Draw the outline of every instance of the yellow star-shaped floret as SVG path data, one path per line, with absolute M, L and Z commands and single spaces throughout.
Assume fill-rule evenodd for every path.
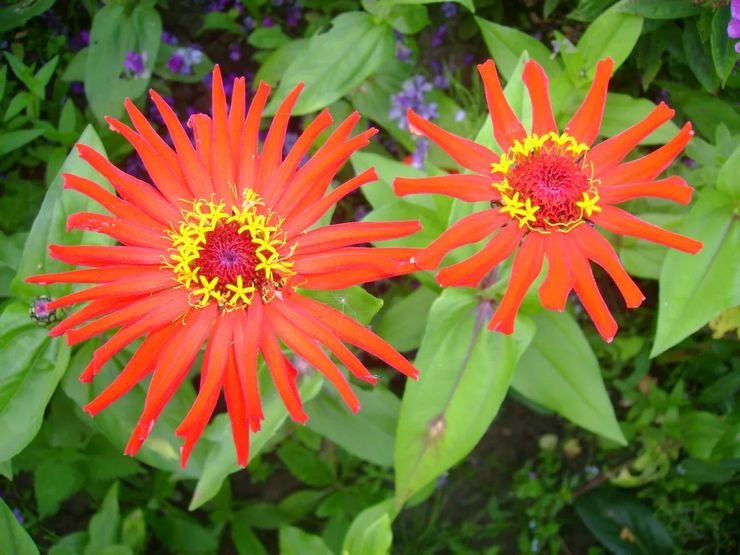
M 221 301 L 221 293 L 215 290 L 218 283 L 218 275 L 209 281 L 205 276 L 201 275 L 200 280 L 202 287 L 193 291 L 193 295 L 202 295 L 200 302 L 200 307 L 205 307 L 210 297 L 217 301 Z
M 233 293 L 228 302 L 231 306 L 235 306 L 240 301 L 247 305 L 251 303 L 255 291 L 255 287 L 251 285 L 245 287 L 243 283 L 243 279 L 241 275 L 238 274 L 236 284 L 230 284 L 226 285 L 227 289 L 233 292 Z
M 582 209 L 586 216 L 590 218 L 593 212 L 600 212 L 603 210 L 597 204 L 600 198 L 598 193 L 594 193 L 594 198 L 589 197 L 588 193 L 584 192 L 582 201 L 577 201 L 575 205 Z

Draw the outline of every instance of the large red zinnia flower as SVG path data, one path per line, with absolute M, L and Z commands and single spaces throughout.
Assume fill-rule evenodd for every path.
M 513 112 L 504 95 L 492 60 L 478 66 L 484 85 L 496 141 L 505 153 L 500 156 L 478 143 L 449 133 L 410 111 L 407 118 L 414 130 L 435 142 L 457 162 L 474 173 L 414 179 L 398 178 L 394 184 L 397 194 L 438 193 L 468 201 L 491 201 L 492 208 L 462 218 L 413 259 L 423 269 L 435 269 L 449 251 L 462 245 L 477 242 L 498 231 L 480 251 L 466 260 L 441 269 L 437 278 L 441 285 L 476 286 L 495 266 L 516 251 L 509 286 L 488 328 L 511 334 L 519 306 L 547 256 L 549 271 L 538 293 L 545 308 L 563 311 L 569 291 L 575 290 L 604 340 L 611 341 L 618 328 L 596 285 L 589 262 L 594 261 L 612 277 L 630 308 L 639 306 L 645 297 L 622 266 L 611 244 L 594 228 L 593 223 L 613 233 L 642 238 L 690 253 L 700 251 L 702 243 L 644 222 L 614 205 L 637 197 L 652 196 L 688 203 L 693 189 L 677 176 L 654 180 L 686 146 L 693 133 L 688 123 L 670 142 L 645 156 L 628 162 L 621 162 L 639 142 L 675 114 L 662 102 L 640 123 L 593 147 L 602 119 L 613 62 L 609 58 L 599 62 L 588 95 L 561 134 L 558 130 L 550 103 L 547 75 L 536 61 L 527 62 L 522 78 L 529 91 L 534 121 L 529 134 Z
M 367 144 L 375 129 L 350 136 L 360 117 L 355 113 L 341 123 L 312 158 L 302 162 L 314 140 L 333 123 L 327 110 L 311 122 L 284 159 L 282 151 L 290 114 L 302 87 L 297 87 L 282 103 L 259 150 L 258 141 L 260 121 L 270 88 L 261 82 L 245 115 L 245 79 L 237 79 L 228 109 L 219 68 L 213 72 L 212 117 L 197 113 L 188 121 L 196 136 L 194 147 L 174 113 L 156 92 L 150 92 L 174 142 L 173 151 L 129 100 L 125 106 L 136 130 L 109 118 L 110 127 L 124 136 L 137 150 L 155 187 L 116 168 L 94 149 L 78 144 L 80 156 L 112 183 L 120 198 L 80 176 L 65 175 L 65 185 L 98 201 L 112 216 L 80 212 L 69 217 L 68 226 L 107 234 L 122 244 L 114 246 L 50 246 L 51 256 L 66 263 L 93 267 L 29 278 L 36 283 L 72 282 L 100 284 L 52 301 L 49 309 L 89 302 L 49 332 L 53 335 L 65 334 L 71 345 L 117 327 L 118 331 L 98 350 L 80 378 L 88 382 L 117 351 L 144 335 L 144 341 L 119 376 L 84 409 L 93 416 L 152 373 L 143 411 L 125 451 L 132 456 L 139 449 L 161 411 L 185 377 L 202 346 L 207 343 L 201 371 L 198 397 L 176 432 L 185 439 L 181 454 L 183 466 L 209 420 L 223 389 L 240 465 L 248 462 L 249 432 L 258 430 L 263 417 L 257 378 L 258 354 L 262 355 L 291 418 L 301 423 L 307 420 L 296 385 L 296 370 L 281 350 L 281 342 L 321 372 L 334 385 L 353 412 L 360 405 L 343 373 L 320 346 L 326 347 L 355 377 L 373 384 L 376 380 L 344 343 L 360 347 L 412 378 L 418 371 L 381 338 L 341 312 L 298 293 L 295 288 L 334 290 L 412 270 L 408 260 L 416 249 L 372 248 L 353 245 L 404 236 L 420 229 L 418 222 L 350 223 L 307 229 L 341 198 L 377 177 L 372 168 L 327 193 L 331 180 L 353 152 Z

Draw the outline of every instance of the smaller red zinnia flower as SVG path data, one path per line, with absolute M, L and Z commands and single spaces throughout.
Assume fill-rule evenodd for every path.
M 327 109 L 308 125 L 286 157 L 281 156 L 290 114 L 302 87 L 292 90 L 277 111 L 260 150 L 257 135 L 270 88 L 261 82 L 247 111 L 244 78 L 236 79 L 229 108 L 218 66 L 213 73 L 212 117 L 198 113 L 189 119 L 195 140 L 193 144 L 171 108 L 153 90 L 151 95 L 173 139 L 173 151 L 130 100 L 125 105 L 135 130 L 112 118 L 107 122 L 133 145 L 151 177 L 151 185 L 120 170 L 88 146 L 78 145 L 79 155 L 111 183 L 120 197 L 81 176 L 65 175 L 65 187 L 83 193 L 101 204 L 111 215 L 80 213 L 70 215 L 67 226 L 106 234 L 122 244 L 114 246 L 50 246 L 51 256 L 66 263 L 92 268 L 31 277 L 29 282 L 100 284 L 48 302 L 48 309 L 88 303 L 51 330 L 51 336 L 65 334 L 70 345 L 119 328 L 96 352 L 80 379 L 89 382 L 113 355 L 142 336 L 143 342 L 118 377 L 84 409 L 93 416 L 152 374 L 143 411 L 125 450 L 131 456 L 138 451 L 166 404 L 186 377 L 202 346 L 206 343 L 198 396 L 176 433 L 185 439 L 180 456 L 183 466 L 206 426 L 223 391 L 240 465 L 248 464 L 250 432 L 259 430 L 263 416 L 256 372 L 260 352 L 291 418 L 302 423 L 307 419 L 296 385 L 297 371 L 281 349 L 282 343 L 323 374 L 354 412 L 360 404 L 343 373 L 322 347 L 331 353 L 358 379 L 375 384 L 376 379 L 345 343 L 361 348 L 413 379 L 418 371 L 385 341 L 342 312 L 302 295 L 296 288 L 320 290 L 339 289 L 415 270 L 409 259 L 417 249 L 353 246 L 405 236 L 421 228 L 416 221 L 338 224 L 311 228 L 335 203 L 364 184 L 378 179 L 372 168 L 327 193 L 331 181 L 353 152 L 367 144 L 375 129 L 350 136 L 360 117 L 356 112 L 341 123 L 312 157 L 303 161 L 315 139 L 333 123 Z
M 611 341 L 618 328 L 596 285 L 590 263 L 595 262 L 612 277 L 630 309 L 639 306 L 645 297 L 623 268 L 613 247 L 593 226 L 598 225 L 613 233 L 638 237 L 691 253 L 701 250 L 702 243 L 644 222 L 614 205 L 639 197 L 660 197 L 688 204 L 693 189 L 678 176 L 655 180 L 684 148 L 693 134 L 689 123 L 669 142 L 646 156 L 627 162 L 622 161 L 639 142 L 672 117 L 675 112 L 662 102 L 642 121 L 619 134 L 594 146 L 603 116 L 613 60 L 607 59 L 598 62 L 595 77 L 585 100 L 561 133 L 557 128 L 550 103 L 548 80 L 543 68 L 535 61 L 527 62 L 522 78 L 529 91 L 534 121 L 528 134 L 505 98 L 492 59 L 477 67 L 482 77 L 496 141 L 504 152 L 500 157 L 486 147 L 443 130 L 410 110 L 407 117 L 414 131 L 434 141 L 458 163 L 475 173 L 414 179 L 396 178 L 394 185 L 397 194 L 437 193 L 468 201 L 491 201 L 492 208 L 462 218 L 413 259 L 423 269 L 435 269 L 447 253 L 462 245 L 478 242 L 496 233 L 480 251 L 466 260 L 442 269 L 437 278 L 443 286 L 476 286 L 493 268 L 516 251 L 509 286 L 488 328 L 511 334 L 516 314 L 528 289 L 539 274 L 546 256 L 550 268 L 538 293 L 544 308 L 563 311 L 569 292 L 574 289 L 604 340 Z

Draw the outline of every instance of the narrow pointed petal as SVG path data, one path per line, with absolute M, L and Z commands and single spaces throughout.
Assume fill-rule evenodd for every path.
M 665 103 L 661 102 L 641 121 L 622 132 L 598 144 L 591 149 L 586 156 L 586 160 L 592 163 L 597 176 L 602 174 L 618 164 L 645 138 L 651 133 L 673 117 L 675 111 L 669 108 Z
M 244 77 L 237 77 L 234 81 L 232 90 L 231 105 L 229 109 L 228 122 L 229 131 L 228 131 L 234 163 L 234 176 L 236 176 L 237 156 L 243 126 L 245 117 L 246 97 L 246 85 Z
M 287 128 L 290 118 L 293 109 L 303 88 L 303 84 L 299 84 L 288 94 L 279 107 L 272 121 L 263 145 L 259 158 L 259 166 L 256 184 L 262 184 L 266 183 L 271 175 L 275 172 L 282 160 L 282 154 Z M 263 193 L 258 188 L 254 189 L 259 193 Z
M 686 183 L 684 179 L 678 176 L 671 176 L 661 180 L 599 187 L 600 200 L 605 203 L 612 204 L 616 204 L 637 198 L 648 197 L 661 198 L 674 201 L 686 205 L 691 201 L 692 194 L 694 189 Z
M 526 135 L 526 131 L 509 104 L 504 95 L 498 76 L 495 64 L 491 59 L 477 67 L 483 81 L 487 103 L 493 126 L 494 137 L 501 149 L 505 152 L 513 145 L 514 140 L 522 140 Z
M 103 315 L 112 313 L 123 307 L 127 306 L 137 298 L 134 297 L 116 297 L 112 298 L 104 298 L 91 301 L 90 303 L 68 316 L 49 331 L 49 335 L 53 337 L 57 337 L 65 333 L 69 330 L 78 325 Z
M 530 60 L 525 65 L 522 75 L 522 79 L 528 90 L 531 102 L 533 116 L 532 133 L 541 136 L 549 133 L 558 131 L 556 123 L 553 115 L 549 93 L 549 80 L 542 67 L 534 60 Z
M 296 385 L 296 371 L 285 358 L 280 349 L 273 327 L 265 318 L 263 332 L 263 339 L 261 343 L 262 352 L 278 392 L 292 419 L 297 422 L 304 423 L 309 419 L 303 408 L 303 404 Z
M 645 300 L 644 295 L 623 267 L 615 250 L 606 238 L 589 226 L 582 225 L 572 232 L 573 242 L 584 256 L 601 266 L 611 277 L 619 289 L 625 301 L 628 308 L 636 308 Z
M 217 196 L 225 202 L 227 206 L 231 206 L 236 201 L 235 192 L 232 188 L 235 182 L 235 172 L 234 155 L 231 151 L 231 143 L 229 135 L 229 127 L 226 97 L 219 65 L 217 63 L 213 70 L 212 89 L 212 111 L 213 121 L 211 153 L 211 167 L 213 186 Z
M 538 276 L 541 270 L 544 258 L 545 246 L 545 237 L 539 233 L 530 233 L 523 239 L 521 247 L 514 258 L 509 285 L 497 309 L 488 325 L 488 329 L 495 330 L 505 334 L 511 334 L 514 330 L 515 319 L 522 302 L 530 286 Z
M 671 141 L 647 155 L 635 160 L 617 166 L 603 174 L 598 176 L 603 186 L 609 186 L 630 183 L 648 181 L 653 179 L 666 169 L 685 147 L 694 135 L 691 124 L 687 123 Z
M 571 120 L 563 130 L 580 142 L 590 146 L 596 140 L 602 122 L 607 95 L 608 85 L 615 62 L 609 57 L 598 62 L 592 84 L 583 102 Z
M 591 219 L 596 224 L 613 233 L 641 238 L 652 242 L 661 244 L 687 253 L 694 254 L 703 248 L 703 243 L 694 239 L 666 230 L 642 220 L 619 208 L 612 206 L 605 206 L 601 213 L 594 213 Z
M 437 281 L 443 286 L 465 286 L 474 287 L 497 265 L 511 255 L 524 235 L 526 228 L 521 228 L 515 223 L 510 223 L 500 231 L 477 253 L 459 263 L 444 268 L 437 274 Z
M 79 246 L 49 245 L 50 256 L 69 265 L 106 266 L 113 264 L 149 264 L 154 265 L 161 264 L 163 255 L 161 250 L 143 247 L 115 246 L 101 246 L 85 245 Z
M 171 272 L 155 269 L 147 272 L 140 271 L 137 275 L 80 290 L 55 299 L 49 303 L 49 309 L 56 309 L 99 298 L 119 296 L 147 295 L 156 291 L 172 287 L 173 283 Z
M 562 312 L 565 308 L 568 296 L 574 284 L 574 280 L 570 266 L 566 244 L 570 246 L 563 235 L 559 233 L 553 233 L 548 238 L 545 245 L 545 250 L 548 262 L 548 272 L 545 279 L 539 289 L 539 297 L 543 307 L 553 311 Z
M 156 247 L 166 250 L 171 244 L 171 240 L 165 237 L 162 231 L 158 232 L 123 219 L 114 218 L 93 212 L 78 212 L 68 216 L 66 230 L 78 229 L 104 234 L 127 246 L 150 247 Z
M 127 266 L 111 266 L 103 268 L 74 270 L 63 272 L 38 275 L 26 278 L 25 282 L 46 285 L 53 283 L 104 283 L 113 281 L 122 278 L 137 276 L 143 271 L 145 272 L 157 270 L 159 266 L 153 266 L 149 267 L 138 265 L 129 265 Z
M 439 194 L 470 202 L 497 200 L 500 195 L 492 185 L 495 180 L 492 176 L 484 176 L 472 174 L 451 174 L 449 175 L 437 176 L 422 178 L 406 178 L 398 177 L 393 181 L 394 191 L 400 196 L 412 194 Z
M 253 187 L 257 173 L 257 160 L 260 123 L 270 90 L 270 86 L 261 81 L 250 104 L 245 122 L 243 126 L 240 140 L 239 157 L 237 171 L 237 197 L 241 196 L 246 188 Z
M 407 116 L 410 129 L 427 137 L 439 146 L 452 158 L 463 167 L 484 175 L 489 175 L 491 171 L 491 164 L 497 162 L 499 158 L 494 152 L 483 146 L 470 140 L 446 131 L 440 127 L 428 121 L 409 109 Z
M 249 420 L 260 420 L 264 418 L 260 397 L 257 360 L 262 339 L 263 308 L 261 300 L 256 298 L 246 311 L 236 311 L 232 338 L 237 364 L 238 376 L 244 396 L 245 408 Z
M 332 251 L 355 244 L 368 243 L 404 237 L 419 231 L 422 227 L 418 221 L 410 220 L 411 221 L 369 222 L 352 222 L 340 224 L 334 224 L 321 227 L 296 236 L 298 243 L 298 252 L 303 256 L 310 254 Z
M 341 249 L 336 249 L 329 252 L 304 255 L 297 254 L 294 258 L 294 270 L 302 276 L 347 270 L 360 269 L 369 269 L 391 273 L 395 271 L 398 260 L 407 261 L 417 253 L 416 249 L 401 249 L 354 247 L 346 247 Z
M 342 340 L 359 348 L 386 362 L 389 366 L 414 379 L 418 379 L 418 370 L 391 346 L 375 334 L 351 318 L 333 308 L 298 294 L 291 296 L 291 301 L 300 306 L 316 317 Z
M 212 146 L 212 122 L 210 117 L 204 114 L 196 113 L 189 118 L 188 125 L 193 131 L 194 141 L 196 153 L 201 163 L 209 174 L 213 175 L 211 152 Z M 211 190 L 206 198 L 210 198 L 210 195 L 215 192 L 216 187 L 212 178 L 207 182 Z
M 574 249 L 569 251 L 571 253 L 570 258 L 575 279 L 575 290 L 586 311 L 594 323 L 601 337 L 607 342 L 611 342 L 616 334 L 618 327 L 603 298 L 598 288 L 588 261 Z
M 224 380 L 224 395 L 231 424 L 232 436 L 236 448 L 237 456 L 237 463 L 242 467 L 246 467 L 249 460 L 250 445 L 249 424 L 249 419 L 247 415 L 245 403 L 245 395 L 241 388 L 241 384 L 239 380 L 237 367 L 234 354 L 232 350 L 229 357 L 226 373 Z

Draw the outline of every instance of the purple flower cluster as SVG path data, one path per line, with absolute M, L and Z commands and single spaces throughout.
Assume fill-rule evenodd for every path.
M 731 0 L 730 8 L 731 12 L 731 18 L 727 28 L 728 37 L 731 39 L 740 39 L 740 0 Z M 740 42 L 735 42 L 735 48 L 736 52 L 740 53 Z
M 123 66 L 135 79 L 144 78 L 148 77 L 150 74 L 146 67 L 147 57 L 147 53 L 143 52 L 129 51 L 124 59 Z
M 397 59 L 401 61 L 409 63 L 411 60 L 412 54 L 412 50 L 406 46 L 405 39 L 404 35 L 398 31 L 394 30 L 395 46 L 395 51 Z
M 167 66 L 172 73 L 179 73 L 185 75 L 189 75 L 193 73 L 193 66 L 199 64 L 203 58 L 203 53 L 198 47 L 184 47 L 176 50 L 169 59 L 167 63 Z
M 79 34 L 72 37 L 69 42 L 69 47 L 72 52 L 76 52 L 89 45 L 90 39 L 90 34 L 88 30 L 82 30 Z
M 443 43 L 447 35 L 448 30 L 446 24 L 441 24 L 437 29 L 433 35 L 431 40 L 431 44 L 433 48 L 439 48 Z
M 445 18 L 450 19 L 456 17 L 458 13 L 458 6 L 453 2 L 444 2 L 441 6 L 441 10 Z
M 427 102 L 425 98 L 426 93 L 431 91 L 435 87 L 422 75 L 417 75 L 403 82 L 402 88 L 399 92 L 391 97 L 391 108 L 387 116 L 392 120 L 397 121 L 400 128 L 404 129 L 408 128 L 408 123 L 406 114 L 408 109 L 412 109 L 426 119 L 433 119 L 439 117 L 437 103 L 435 102 Z
M 176 45 L 178 44 L 178 40 L 176 36 L 166 31 L 162 31 L 161 35 L 161 39 L 163 43 L 171 45 Z

